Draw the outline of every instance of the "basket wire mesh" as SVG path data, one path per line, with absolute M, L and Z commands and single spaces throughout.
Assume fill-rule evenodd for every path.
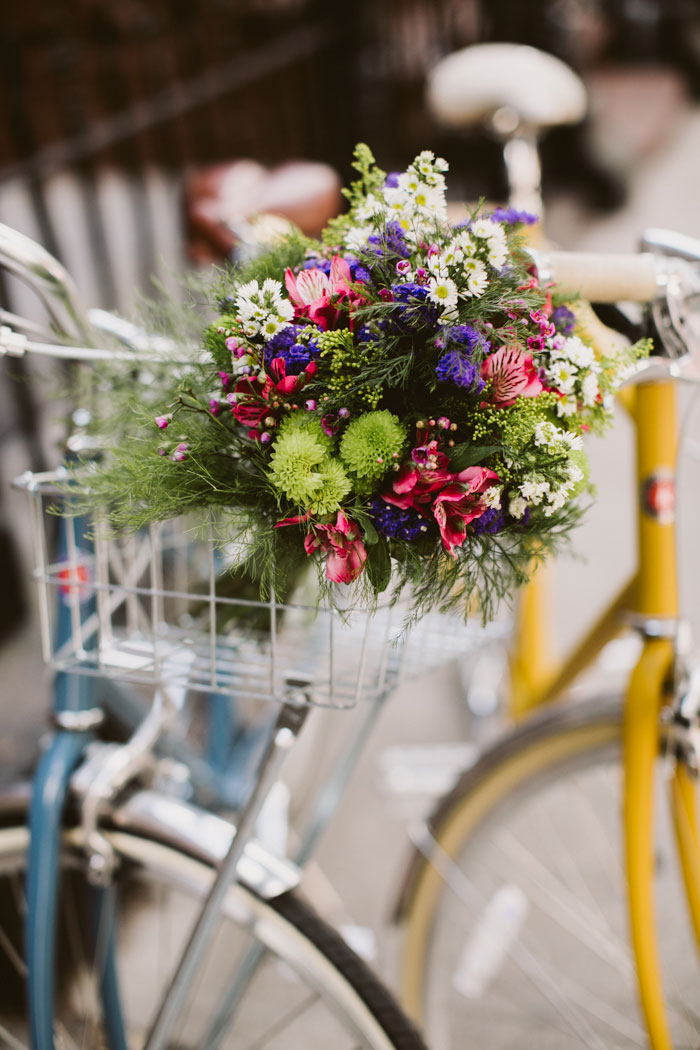
M 360 698 L 373 699 L 394 688 L 401 674 L 405 652 L 405 604 L 381 604 L 375 609 L 331 607 L 300 591 L 291 601 L 279 602 L 273 593 L 266 602 L 227 593 L 228 569 L 236 563 L 236 548 L 217 544 L 215 521 L 179 517 L 127 535 L 115 533 L 99 513 L 87 518 L 67 515 L 66 473 L 61 470 L 47 474 L 23 476 L 17 483 L 31 498 L 43 656 L 57 670 L 167 688 L 172 693 L 196 692 L 231 696 L 241 700 L 281 701 L 300 688 L 307 702 L 330 707 L 352 707 Z M 442 622 L 431 631 L 425 622 L 420 648 L 422 663 L 434 647 L 444 656 L 451 646 Z M 60 553 L 53 553 L 52 534 L 61 534 Z M 338 588 L 337 605 L 342 601 L 344 588 Z

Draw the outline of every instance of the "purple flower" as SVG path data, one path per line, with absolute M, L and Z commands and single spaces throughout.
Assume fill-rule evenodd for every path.
M 305 367 L 319 354 L 318 344 L 313 338 L 308 340 L 307 344 L 297 342 L 300 331 L 299 326 L 289 325 L 281 330 L 268 342 L 265 354 L 266 363 L 280 357 L 284 360 L 287 374 L 292 375 L 297 375 L 304 371 Z
M 501 507 L 495 507 L 489 508 L 478 518 L 472 521 L 472 526 L 475 534 L 480 535 L 485 533 L 491 535 L 501 531 L 506 526 L 506 517 Z
M 394 300 L 394 307 L 391 314 L 391 320 L 393 328 L 400 332 L 408 332 L 412 329 L 417 329 L 435 325 L 437 318 L 437 306 L 428 299 L 429 291 L 427 287 L 411 282 L 400 284 L 392 285 L 391 290 Z
M 382 498 L 374 498 L 370 504 L 370 514 L 378 532 L 384 536 L 409 542 L 427 530 L 427 524 L 424 518 L 412 508 L 402 509 L 387 503 Z
M 400 173 L 398 172 L 391 172 L 387 173 L 384 185 L 387 188 L 395 188 L 398 186 L 398 182 Z
M 471 356 L 475 349 L 480 350 L 484 355 L 490 352 L 490 344 L 474 326 L 466 324 L 450 326 L 439 329 L 443 347 L 452 344 L 457 344 L 463 353 Z M 435 344 L 438 346 L 438 339 Z
M 503 222 L 510 225 L 519 224 L 532 225 L 539 221 L 539 217 L 535 214 L 513 208 L 505 207 L 498 207 L 491 213 L 490 218 L 495 222 Z
M 442 382 L 450 381 L 464 389 L 472 389 L 474 393 L 480 393 L 485 384 L 478 373 L 477 368 L 469 359 L 466 353 L 460 350 L 449 350 L 440 357 L 435 370 L 438 380 Z
M 551 319 L 556 329 L 564 335 L 570 335 L 575 328 L 576 320 L 574 313 L 564 304 L 555 308 L 552 314 Z
M 327 275 L 330 273 L 331 265 L 331 260 L 318 256 L 312 256 L 304 261 L 301 268 L 305 270 L 317 268 Z
M 387 253 L 398 255 L 404 258 L 408 258 L 411 252 L 405 241 L 405 233 L 397 219 L 390 219 L 380 233 L 369 235 L 368 242 L 375 254 L 380 255 Z

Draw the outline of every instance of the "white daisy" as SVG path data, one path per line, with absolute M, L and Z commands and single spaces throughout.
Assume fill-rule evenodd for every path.
M 344 241 L 345 247 L 351 251 L 359 251 L 366 247 L 369 236 L 374 232 L 372 226 L 360 226 L 353 227 L 345 234 Z
M 260 333 L 265 341 L 268 341 L 282 329 L 288 327 L 289 322 L 285 319 L 274 314 L 269 314 L 261 326 Z
M 432 276 L 429 282 L 429 299 L 446 309 L 450 309 L 456 306 L 458 299 L 458 291 L 455 282 L 448 277 L 438 277 Z
M 282 286 L 280 281 L 268 277 L 263 283 L 261 291 L 262 291 L 263 296 L 269 295 L 274 299 L 280 299 L 282 295 Z
M 570 416 L 576 413 L 578 408 L 578 405 L 576 397 L 568 397 L 560 400 L 557 405 L 557 414 L 561 417 L 565 417 Z
M 473 258 L 463 259 L 462 267 L 466 281 L 466 289 L 462 289 L 462 295 L 478 297 L 482 295 L 488 283 L 488 278 L 485 266 L 481 261 Z
M 579 450 L 583 449 L 583 440 L 581 436 L 567 430 L 559 430 L 559 440 L 562 445 L 571 450 Z
M 502 227 L 490 219 L 480 219 L 474 221 L 471 225 L 471 233 L 476 237 L 480 239 L 491 239 L 503 234 Z
M 240 299 L 242 300 L 256 298 L 259 296 L 260 289 L 257 280 L 252 280 L 238 288 L 237 301 Z
M 547 370 L 547 376 L 551 381 L 553 386 L 563 394 L 569 394 L 573 393 L 575 383 L 577 375 L 575 367 L 566 360 L 562 359 L 554 362 L 551 367 Z
M 559 437 L 564 433 L 550 421 L 544 421 L 537 424 L 534 431 L 534 441 L 537 446 L 551 449 L 553 445 L 557 445 Z

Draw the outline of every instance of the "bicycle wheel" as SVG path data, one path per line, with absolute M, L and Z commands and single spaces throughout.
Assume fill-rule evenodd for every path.
M 231 1050 L 295 1050 L 367 1048 L 374 1050 L 426 1050 L 423 1041 L 387 991 L 337 935 L 290 891 L 268 901 L 238 883 L 228 893 L 217 935 L 179 1019 L 172 1050 Z M 212 877 L 212 867 L 161 842 L 122 830 L 108 834 L 120 860 L 116 881 L 117 918 L 117 971 L 129 1050 L 141 1047 L 191 924 Z M 61 860 L 60 926 L 58 940 L 55 1046 L 59 1050 L 112 1048 L 102 1018 L 97 990 L 101 932 L 92 928 L 80 828 L 67 830 Z M 27 828 L 19 824 L 0 831 L 0 1047 L 19 1050 L 30 1047 L 23 1005 L 24 968 L 21 936 Z M 207 1036 L 240 962 L 257 944 L 266 950 L 245 987 L 244 996 L 216 1040 Z
M 402 999 L 409 1013 L 423 1022 L 429 1043 L 436 1050 L 463 1045 L 465 1040 L 497 1050 L 532 1038 L 538 1050 L 595 1047 L 633 1048 L 648 1045 L 637 1007 L 634 966 L 628 944 L 621 824 L 620 702 L 599 700 L 555 709 L 533 719 L 483 755 L 442 802 L 423 833 L 401 906 L 405 930 L 402 963 Z M 668 803 L 660 782 L 656 808 L 657 837 L 656 870 L 660 945 L 674 1047 L 699 1046 L 700 972 L 676 858 Z

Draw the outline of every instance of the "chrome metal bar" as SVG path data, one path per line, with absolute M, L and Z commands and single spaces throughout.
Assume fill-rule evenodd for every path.
M 247 843 L 254 831 L 256 821 L 270 789 L 278 778 L 281 765 L 300 730 L 308 712 L 308 706 L 288 703 L 283 703 L 272 736 L 260 763 L 256 784 L 240 816 L 235 836 L 199 915 L 149 1034 L 143 1050 L 165 1050 L 169 1043 L 169 1039 L 201 962 L 214 934 L 227 891 L 235 878 L 238 864 Z

